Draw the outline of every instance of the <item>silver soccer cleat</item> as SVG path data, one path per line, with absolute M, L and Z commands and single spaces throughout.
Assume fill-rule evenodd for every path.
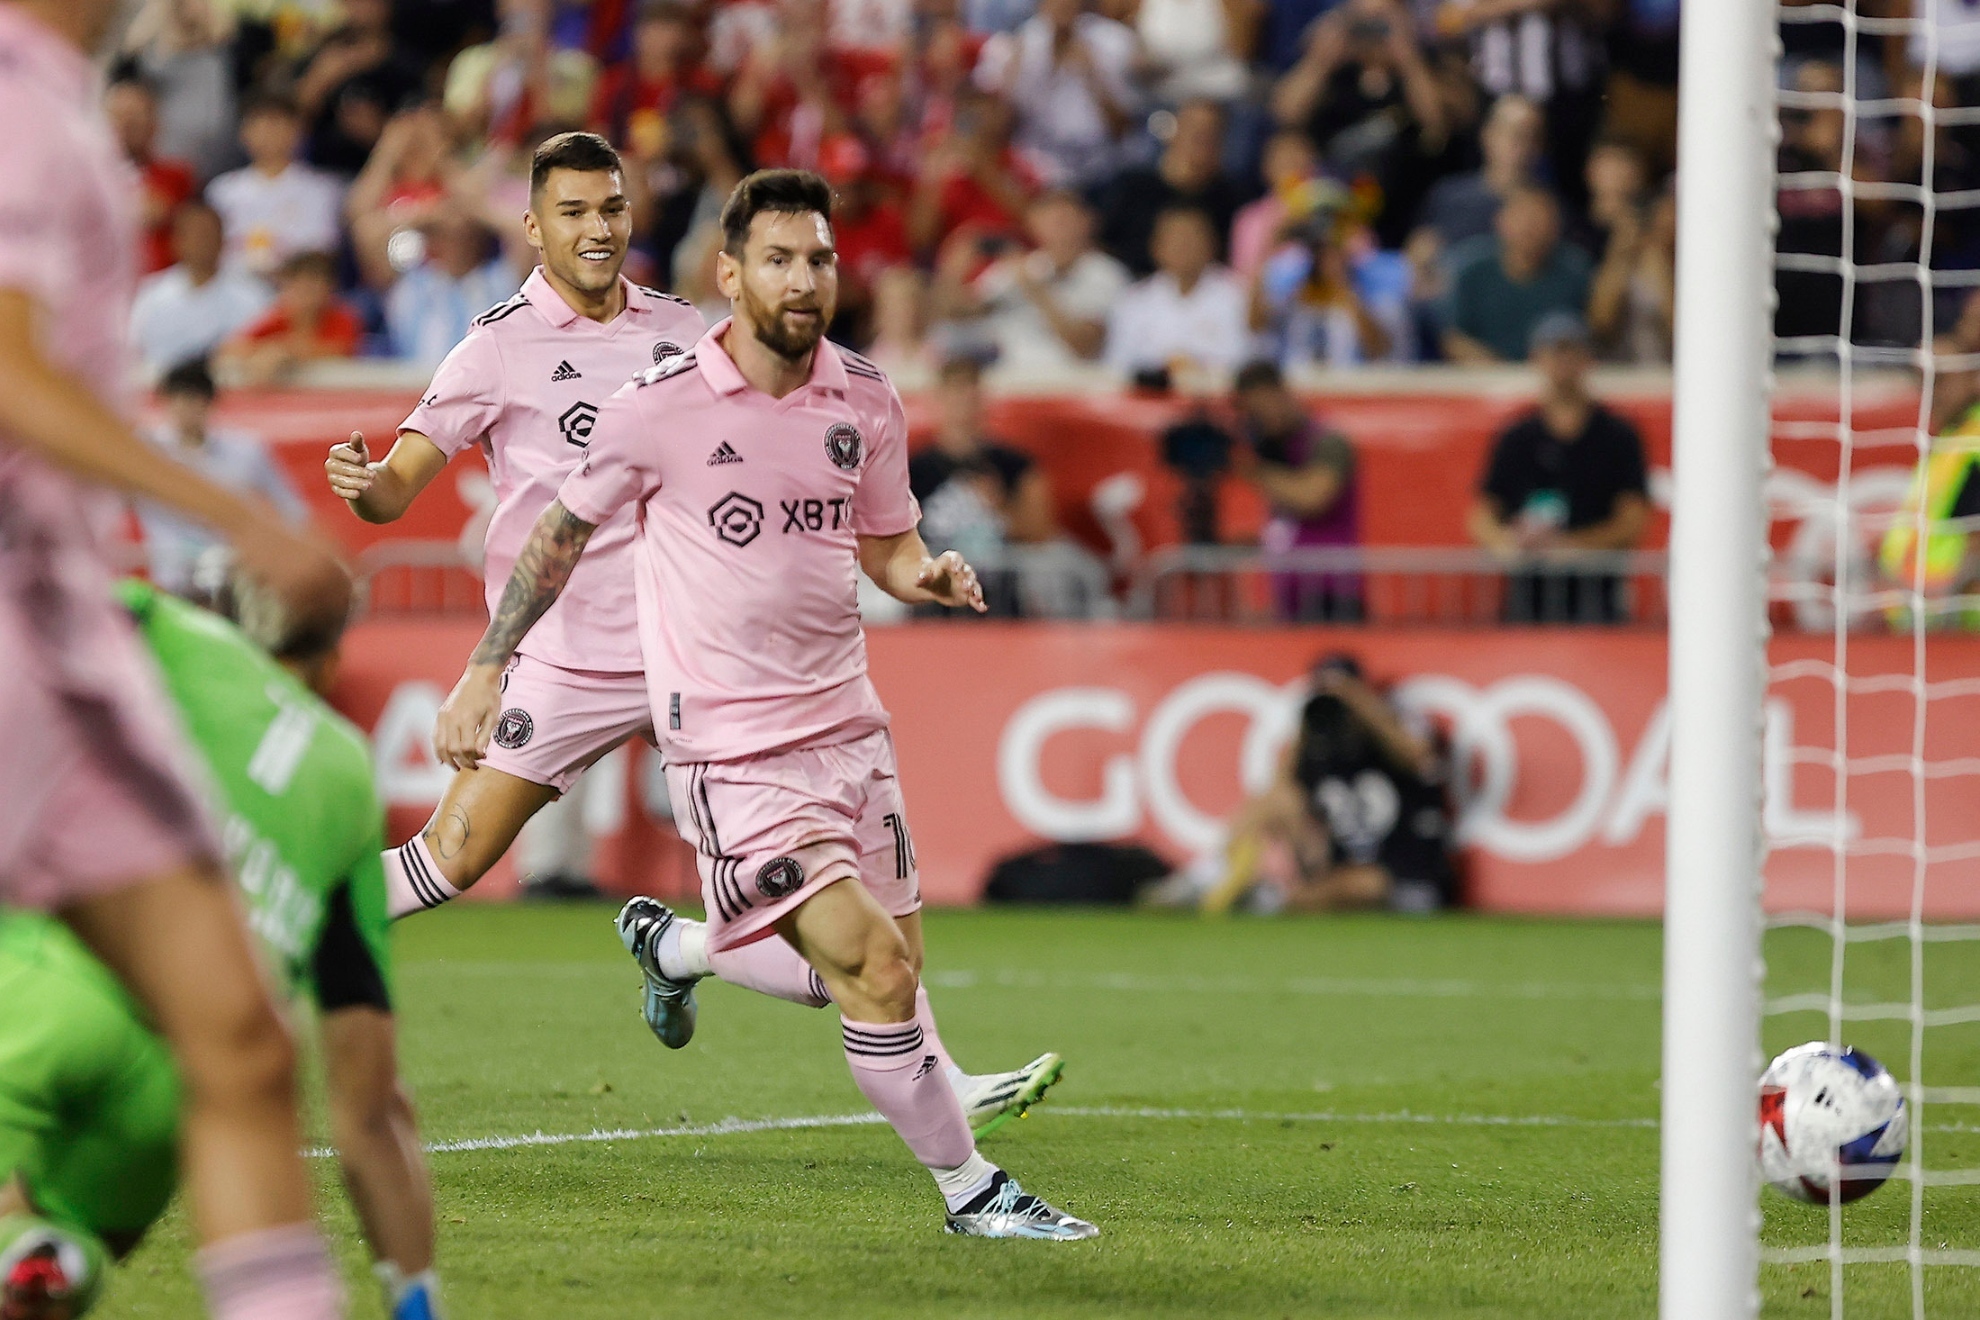
M 1016 1071 L 964 1077 L 957 1087 L 957 1095 L 972 1129 L 978 1140 L 987 1137 L 1012 1120 L 1023 1116 L 1061 1077 L 1065 1063 L 1059 1054 L 1047 1052 Z
M 1093 1238 L 1099 1235 L 1098 1227 L 1056 1209 L 1041 1199 L 1023 1191 L 1014 1178 L 999 1170 L 990 1188 L 963 1210 L 948 1213 L 945 1228 L 947 1233 L 988 1238 L 1026 1238 L 1067 1241 Z
M 669 1049 L 680 1049 L 692 1039 L 697 1022 L 697 1006 L 693 980 L 679 981 L 662 974 L 657 963 L 658 938 L 678 919 L 670 908 L 656 900 L 642 896 L 627 901 L 614 922 L 624 947 L 634 958 L 644 977 L 641 1016 L 656 1038 Z

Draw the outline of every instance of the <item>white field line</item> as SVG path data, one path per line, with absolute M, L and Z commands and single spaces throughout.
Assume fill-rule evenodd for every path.
M 1079 1118 L 1120 1118 L 1166 1121 L 1222 1121 L 1322 1124 L 1406 1124 L 1479 1127 L 1590 1128 L 1655 1129 L 1657 1121 L 1649 1118 L 1595 1119 L 1562 1116 L 1436 1115 L 1399 1111 L 1386 1113 L 1264 1112 L 1235 1109 L 1195 1109 L 1118 1106 L 1047 1106 L 1032 1109 L 1032 1114 Z M 863 1113 L 756 1119 L 729 1118 L 706 1124 L 685 1124 L 643 1129 L 598 1129 L 581 1133 L 544 1133 L 464 1139 L 427 1143 L 423 1149 L 434 1154 L 459 1153 L 687 1137 L 707 1137 L 783 1131 L 797 1131 L 880 1125 L 885 1121 L 876 1113 Z M 335 1153 L 325 1146 L 310 1149 L 308 1155 L 321 1159 Z
M 1125 1106 L 1072 1106 L 1045 1104 L 1030 1113 L 1051 1117 L 1135 1119 L 1161 1121 L 1223 1121 L 1291 1124 L 1410 1125 L 1497 1128 L 1558 1128 L 1656 1130 L 1659 1120 L 1647 1117 L 1604 1119 L 1557 1115 L 1425 1114 L 1406 1110 L 1368 1113 L 1252 1111 L 1238 1108 L 1208 1109 Z M 426 1143 L 427 1153 L 449 1154 L 688 1137 L 714 1137 L 769 1132 L 817 1130 L 881 1125 L 884 1121 L 878 1113 L 863 1113 L 754 1119 L 728 1118 L 705 1124 L 685 1124 L 639 1129 L 597 1129 L 581 1133 L 543 1133 L 463 1139 Z M 1980 1134 L 1980 1125 L 1948 1123 L 1927 1125 L 1935 1133 Z M 335 1152 L 326 1146 L 308 1150 L 311 1158 L 328 1158 Z

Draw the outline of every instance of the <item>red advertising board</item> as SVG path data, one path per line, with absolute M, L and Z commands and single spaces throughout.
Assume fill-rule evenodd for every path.
M 936 903 L 972 902 L 995 858 L 1046 839 L 1141 839 L 1180 863 L 1216 845 L 1220 820 L 1271 773 L 1297 707 L 1299 677 L 1319 652 L 1348 649 L 1402 700 L 1447 723 L 1466 763 L 1463 828 L 1469 900 L 1490 911 L 1651 916 L 1660 910 L 1668 738 L 1664 640 L 1652 634 L 1579 630 L 1252 630 L 1153 625 L 922 624 L 870 634 L 872 675 L 893 717 L 925 892 Z M 1828 911 L 1840 872 L 1852 916 L 1902 917 L 1922 882 L 1927 917 L 1980 919 L 1980 852 L 1972 807 L 1975 758 L 1980 758 L 1980 639 L 1933 638 L 1924 654 L 1933 699 L 1920 726 L 1909 639 L 1858 637 L 1849 640 L 1847 698 L 1839 703 L 1827 637 L 1777 639 L 1765 737 L 1769 908 Z M 350 639 L 340 704 L 375 736 L 398 837 L 421 824 L 444 779 L 427 748 L 433 714 L 479 632 L 474 623 L 379 622 L 362 625 Z M 652 756 L 644 750 L 610 767 L 601 868 L 614 888 L 691 893 L 690 858 L 646 804 Z
M 1524 392 L 1432 393 L 1404 384 L 1395 392 L 1313 397 L 1312 406 L 1357 445 L 1365 542 L 1371 545 L 1460 545 L 1466 543 L 1464 517 L 1495 434 L 1529 402 Z M 1097 486 L 1124 473 L 1140 483 L 1141 497 L 1132 519 L 1144 546 L 1161 546 L 1176 541 L 1178 483 L 1160 459 L 1162 429 L 1200 408 L 1219 409 L 1170 398 L 1110 394 L 999 397 L 992 402 L 987 425 L 994 434 L 1030 452 L 1052 479 L 1062 520 L 1071 532 L 1104 549 L 1107 542 L 1089 505 Z M 320 475 L 324 451 L 355 429 L 365 431 L 373 452 L 382 455 L 417 396 L 408 390 L 242 392 L 225 400 L 224 420 L 265 437 L 319 514 L 323 526 L 354 549 L 397 537 L 452 540 L 492 496 L 478 454 L 462 455 L 399 523 L 380 528 L 357 521 L 330 495 Z M 1825 557 L 1820 527 L 1802 529 L 1801 511 L 1830 501 L 1841 449 L 1831 396 L 1816 391 L 1782 398 L 1769 489 L 1777 511 L 1775 548 L 1819 561 Z M 1915 457 L 1916 396 L 1905 389 L 1862 390 L 1851 419 L 1854 498 L 1873 507 L 1893 504 Z M 1614 393 L 1609 403 L 1639 426 L 1652 469 L 1669 467 L 1671 403 L 1667 388 Z M 1227 479 L 1222 494 L 1224 536 L 1238 541 L 1256 533 L 1264 513 L 1249 486 Z M 906 402 L 917 437 L 933 429 L 930 401 L 911 395 Z M 1651 528 L 1650 547 L 1663 545 L 1665 523 L 1660 516 Z

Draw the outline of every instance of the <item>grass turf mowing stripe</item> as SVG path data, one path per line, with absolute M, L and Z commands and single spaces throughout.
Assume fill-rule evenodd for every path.
M 1661 999 L 1661 986 L 1647 983 L 1493 982 L 1455 979 L 1207 976 L 1185 974 L 1143 975 L 1118 973 L 1041 975 L 1010 969 L 988 972 L 954 968 L 928 971 L 924 982 L 933 989 L 1007 988 L 1112 991 L 1136 994 L 1267 993 L 1318 997 L 1553 1000 L 1579 1001 L 1598 999 L 1653 1002 Z M 599 964 L 476 959 L 447 963 L 444 973 L 451 978 L 479 974 L 511 979 L 521 975 L 560 978 L 598 976 Z

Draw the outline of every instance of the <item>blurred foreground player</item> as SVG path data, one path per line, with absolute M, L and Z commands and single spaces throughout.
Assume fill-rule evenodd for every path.
M 920 894 L 885 712 L 869 679 L 853 583 L 859 570 L 901 601 L 984 608 L 975 573 L 953 551 L 931 560 L 916 530 L 919 514 L 908 485 L 905 417 L 898 396 L 879 369 L 823 340 L 838 300 L 829 187 L 816 174 L 780 169 L 744 178 L 725 203 L 718 277 L 734 313 L 687 353 L 654 367 L 614 394 L 602 410 L 587 453 L 530 533 L 487 631 L 436 723 L 436 748 L 445 762 L 472 766 L 500 730 L 502 672 L 534 623 L 555 603 L 597 529 L 636 504 L 640 638 L 678 826 L 697 846 L 712 949 L 723 950 L 781 937 L 802 955 L 842 1013 L 845 1052 L 857 1085 L 938 1181 L 952 1232 L 995 1237 L 1086 1238 L 1098 1230 L 1030 1195 L 978 1154 L 962 1108 L 928 1042 L 934 1023 L 920 988 Z M 636 899 L 620 914 L 620 933 L 651 982 L 673 980 L 660 961 L 670 915 Z
M 681 300 L 640 288 L 621 276 L 632 227 L 617 153 L 599 136 L 574 132 L 551 138 L 535 152 L 527 233 L 543 260 L 516 297 L 485 314 L 445 360 L 384 461 L 370 462 L 361 434 L 332 449 L 324 467 L 332 489 L 368 522 L 394 522 L 460 450 L 482 446 L 500 501 L 487 533 L 486 572 L 491 616 L 530 528 L 584 454 L 602 402 L 634 375 L 691 347 L 704 330 L 700 316 Z M 599 526 L 565 589 L 499 677 L 502 711 L 484 756 L 459 768 L 425 829 L 383 859 L 393 917 L 441 905 L 478 881 L 513 844 L 523 826 L 607 753 L 633 737 L 654 743 L 652 707 L 642 666 L 635 599 L 634 518 L 627 507 Z M 654 1034 L 673 1049 L 686 1045 L 695 1028 L 694 980 L 709 975 L 796 1003 L 822 1008 L 828 996 L 808 965 L 781 940 L 723 949 L 710 946 L 703 923 L 675 916 L 656 902 L 650 917 L 663 923 L 668 979 L 656 984 L 641 1008 Z M 976 1130 L 986 1135 L 1036 1102 L 1061 1074 L 1060 1056 L 1046 1053 L 1015 1072 L 964 1073 L 931 1038 Z
M 209 1307 L 222 1320 L 323 1320 L 340 1312 L 334 1269 L 314 1224 L 296 1117 L 293 1051 L 220 868 L 220 852 L 159 684 L 110 592 L 99 535 L 117 521 L 116 501 L 89 482 L 185 512 L 231 541 L 244 569 L 285 597 L 296 619 L 344 616 L 350 584 L 327 551 L 283 526 L 272 513 L 195 475 L 139 438 L 127 423 L 127 321 L 133 282 L 135 196 L 97 106 L 98 76 L 89 56 L 103 41 L 119 7 L 114 0 L 0 0 L 0 227 L 0 662 L 8 676 L 8 734 L 0 749 L 0 902 L 55 911 L 131 993 L 168 1042 L 184 1081 L 181 1150 Z
M 332 1132 L 345 1179 L 395 1320 L 433 1320 L 438 1316 L 432 1199 L 412 1108 L 398 1081 L 383 884 L 378 858 L 383 822 L 365 739 L 319 698 L 335 671 L 337 635 L 318 630 L 283 635 L 266 609 L 246 611 L 280 663 L 226 621 L 144 584 L 120 588 L 210 775 L 250 922 L 290 994 L 309 993 L 318 1009 Z M 168 1054 L 116 982 L 61 924 L 39 914 L 0 911 L 0 1318 L 52 1320 L 83 1315 L 102 1286 L 106 1261 L 129 1251 L 164 1207 L 174 1184 L 179 1087 Z

